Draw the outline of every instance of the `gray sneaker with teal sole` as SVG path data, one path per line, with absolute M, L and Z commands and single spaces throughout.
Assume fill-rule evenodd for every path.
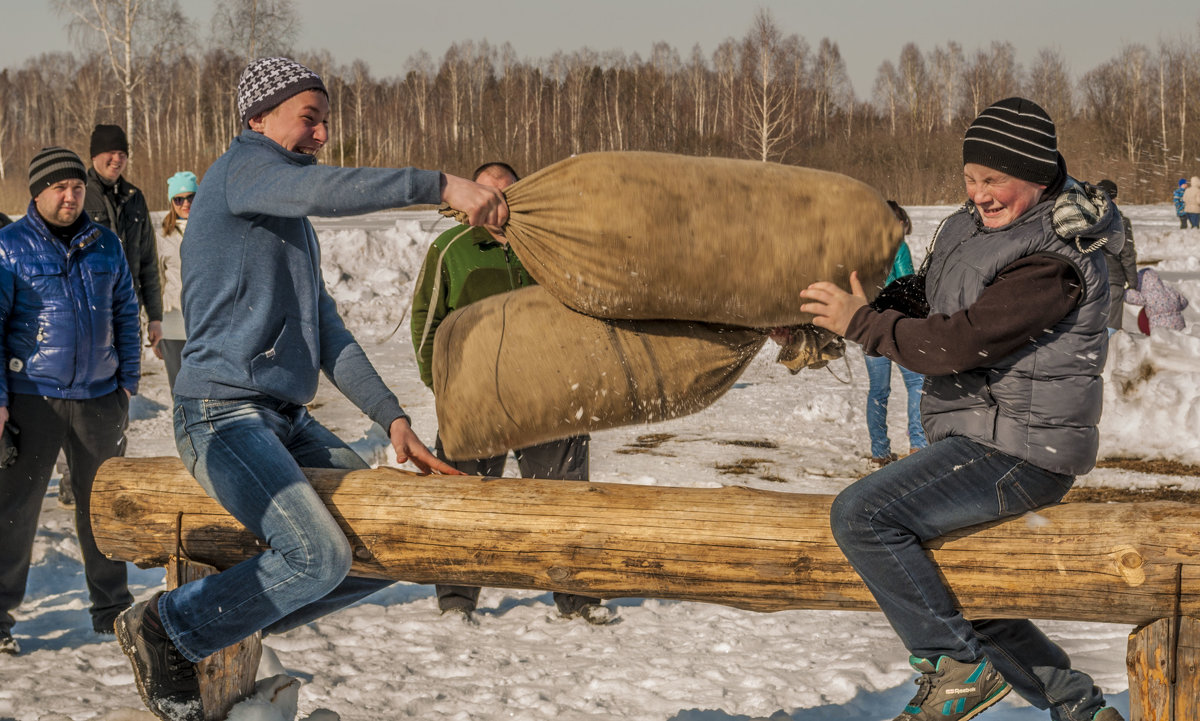
M 965 721 L 973 718 L 997 702 L 1011 691 L 1011 687 L 985 658 L 971 663 L 963 663 L 946 656 L 941 656 L 935 661 L 910 656 L 910 664 L 922 675 L 914 681 L 920 689 L 895 721 Z

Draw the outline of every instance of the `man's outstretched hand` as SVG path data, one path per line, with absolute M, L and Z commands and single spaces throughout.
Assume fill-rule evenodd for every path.
M 466 215 L 470 226 L 483 226 L 498 230 L 508 222 L 508 207 L 503 194 L 499 189 L 445 173 L 445 184 L 442 190 L 442 201 L 446 203 L 453 209 Z
M 434 456 L 417 436 L 405 418 L 401 417 L 394 420 L 389 429 L 389 436 L 396 453 L 398 465 L 410 461 L 423 473 L 436 473 L 446 475 L 465 475 Z

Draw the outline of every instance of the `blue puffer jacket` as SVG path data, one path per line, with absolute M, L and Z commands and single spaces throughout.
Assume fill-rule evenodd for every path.
M 85 399 L 103 396 L 121 387 L 136 394 L 140 373 L 140 343 L 139 309 L 121 243 L 115 234 L 87 219 L 68 247 L 53 236 L 31 201 L 25 217 L 0 231 L 0 338 L 7 372 L 0 375 L 0 406 L 7 406 L 9 392 L 69 399 Z

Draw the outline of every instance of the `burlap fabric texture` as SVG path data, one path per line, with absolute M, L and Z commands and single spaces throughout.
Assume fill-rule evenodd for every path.
M 870 298 L 884 282 L 904 230 L 876 189 L 846 176 L 819 170 L 753 161 L 641 152 L 587 153 L 550 165 L 505 189 L 510 215 L 505 231 L 508 241 L 534 279 L 560 301 L 579 312 L 599 318 L 687 320 L 761 328 L 807 324 L 812 316 L 800 312 L 798 292 L 814 281 L 831 280 L 847 288 L 850 270 L 857 270 Z
M 486 298 L 450 314 L 438 328 L 434 342 L 433 372 L 439 432 L 447 456 L 454 460 L 481 458 L 545 441 L 613 427 L 666 420 L 704 409 L 724 393 L 739 377 L 767 338 L 762 331 L 684 321 L 606 321 L 576 313 L 555 300 L 545 288 L 531 287 Z
M 449 315 L 436 332 L 433 367 L 439 430 L 446 453 L 454 460 L 476 458 L 588 431 L 673 418 L 704 409 L 730 387 L 765 341 L 762 329 L 809 324 L 811 315 L 799 312 L 799 291 L 816 280 L 831 280 L 849 288 L 849 272 L 856 269 L 869 297 L 874 297 L 890 268 L 904 229 L 879 193 L 866 184 L 836 173 L 762 162 L 638 152 L 582 154 L 544 168 L 504 190 L 511 215 L 505 231 L 509 243 L 540 287 L 487 298 Z M 810 324 L 794 331 L 777 359 L 792 371 L 822 367 L 845 350 L 840 338 Z M 444 214 L 466 219 L 448 208 Z

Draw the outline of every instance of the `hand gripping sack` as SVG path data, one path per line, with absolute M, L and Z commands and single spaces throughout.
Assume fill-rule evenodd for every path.
M 848 289 L 849 272 L 856 270 L 870 298 L 886 278 L 904 229 L 876 189 L 838 173 L 764 162 L 643 152 L 609 152 L 578 155 L 542 169 L 504 190 L 511 216 L 504 230 L 511 246 L 535 280 L 561 302 L 581 313 L 607 319 L 677 319 L 764 328 L 810 323 L 812 315 L 800 312 L 798 292 L 814 281 L 831 280 Z
M 488 297 L 450 314 L 439 326 L 434 339 L 433 374 L 439 433 L 446 455 L 454 461 L 489 457 L 514 449 L 601 429 L 669 419 L 699 411 L 717 400 L 738 378 L 767 338 L 761 331 L 680 321 L 606 321 L 578 314 L 556 301 L 545 289 L 536 286 Z

